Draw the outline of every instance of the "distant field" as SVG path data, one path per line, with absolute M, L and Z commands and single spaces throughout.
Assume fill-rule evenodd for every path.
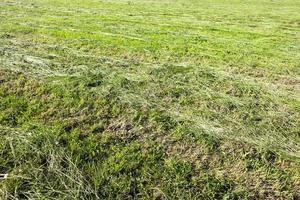
M 300 1 L 294 0 L 227 0 L 80 0 L 0 0 L 0 199 L 232 199 L 300 199 Z

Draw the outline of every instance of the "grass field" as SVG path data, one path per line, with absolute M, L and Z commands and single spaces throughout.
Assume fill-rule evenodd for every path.
M 0 199 L 209 199 L 300 199 L 300 1 L 294 0 L 135 0 L 0 0 Z

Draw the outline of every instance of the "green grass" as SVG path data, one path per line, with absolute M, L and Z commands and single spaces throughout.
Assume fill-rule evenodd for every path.
M 149 1 L 145 0 L 130 1 L 120 0 L 101 1 L 97 0 L 2 0 L 0 4 L 0 199 L 232 199 L 300 199 L 300 2 L 293 0 L 276 1 L 174 0 Z

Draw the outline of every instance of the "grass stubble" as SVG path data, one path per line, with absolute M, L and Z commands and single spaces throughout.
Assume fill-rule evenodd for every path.
M 299 165 L 300 151 L 300 91 L 299 67 L 300 61 L 299 4 L 296 0 L 276 1 L 170 1 L 166 0 L 160 1 L 94 1 L 31 0 L 17 1 L 5 0 L 0 3 L 0 199 L 230 199 L 300 199 L 300 169 Z

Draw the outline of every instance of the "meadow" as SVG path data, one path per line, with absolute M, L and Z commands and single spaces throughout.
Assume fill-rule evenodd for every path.
M 300 1 L 294 0 L 135 0 L 0 0 L 0 199 L 227 199 L 300 199 Z

